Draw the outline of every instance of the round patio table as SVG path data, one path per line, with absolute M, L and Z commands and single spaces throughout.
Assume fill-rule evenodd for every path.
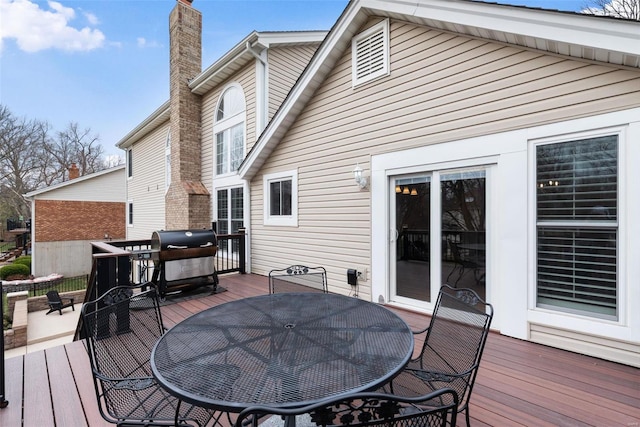
M 392 379 L 407 363 L 413 353 L 413 338 L 410 328 L 399 316 L 382 306 L 351 297 L 320 293 L 282 293 L 247 298 L 226 303 L 207 309 L 184 320 L 165 333 L 155 346 L 151 356 L 152 371 L 159 384 L 176 397 L 199 406 L 229 412 L 239 412 L 249 406 L 262 405 L 281 407 L 297 407 L 348 393 L 374 389 Z

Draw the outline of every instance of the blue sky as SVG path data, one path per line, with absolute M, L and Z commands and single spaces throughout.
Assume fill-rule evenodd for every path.
M 176 0 L 92 0 L 72 1 L 0 0 L 0 102 L 17 116 L 48 121 L 55 131 L 61 131 L 72 121 L 98 134 L 107 154 L 123 154 L 114 145 L 169 98 L 168 16 Z M 347 0 L 257 0 L 251 1 L 195 0 L 192 6 L 203 13 L 203 69 L 209 66 L 252 31 L 329 30 L 347 4 Z M 580 12 L 586 0 L 500 0 L 504 3 Z

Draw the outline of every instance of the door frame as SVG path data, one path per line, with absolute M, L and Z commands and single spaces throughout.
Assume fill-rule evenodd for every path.
M 493 196 L 495 184 L 494 171 L 497 167 L 500 156 L 496 154 L 495 146 L 488 150 L 486 145 L 478 143 L 478 138 L 452 142 L 416 148 L 403 151 L 371 156 L 372 228 L 372 250 L 371 280 L 372 280 L 371 296 L 373 302 L 394 304 L 391 300 L 391 250 L 392 236 L 390 212 L 391 183 L 393 178 L 399 175 L 424 174 L 449 170 L 473 168 L 482 168 L 486 169 L 487 185 L 486 191 L 487 217 L 486 229 L 487 237 L 487 252 L 493 254 L 495 235 L 493 226 L 498 219 L 493 213 Z M 493 281 L 495 276 L 492 272 L 496 257 L 492 255 L 487 259 L 486 276 L 487 274 L 486 295 L 488 302 L 493 298 Z M 396 302 L 395 305 L 426 313 L 432 312 L 435 297 L 431 302 L 423 306 L 409 306 Z M 432 203 L 432 210 L 440 207 L 440 202 Z M 456 158 L 460 153 L 464 153 L 465 159 Z M 496 141 L 500 147 L 508 141 Z M 432 241 L 432 247 L 436 244 Z

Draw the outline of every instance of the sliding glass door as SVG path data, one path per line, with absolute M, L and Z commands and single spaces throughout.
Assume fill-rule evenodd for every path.
M 390 210 L 391 225 L 390 270 L 391 296 L 392 300 L 418 306 L 425 306 L 432 302 L 440 286 L 445 283 L 458 287 L 468 287 L 476 290 L 481 296 L 485 296 L 487 250 L 486 241 L 486 173 L 484 169 L 467 169 L 451 171 L 434 171 L 418 175 L 394 176 L 391 181 Z

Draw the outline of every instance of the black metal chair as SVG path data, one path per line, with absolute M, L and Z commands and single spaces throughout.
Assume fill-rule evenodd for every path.
M 469 425 L 469 401 L 489 331 L 493 315 L 493 307 L 481 299 L 473 290 L 464 288 L 458 289 L 445 285 L 441 287 L 431 319 L 429 327 L 413 334 L 426 334 L 419 356 L 411 360 L 401 373 L 381 390 L 404 396 L 415 396 L 443 388 L 453 388 L 460 397 L 459 412 L 465 411 L 467 425 Z
M 326 269 L 322 267 L 309 267 L 301 265 L 293 265 L 283 269 L 270 270 L 269 275 L 269 293 L 300 292 L 321 292 L 328 293 Z
M 168 426 L 179 425 L 203 426 L 212 421 L 213 413 L 205 409 L 182 402 L 170 395 L 158 385 L 152 375 L 150 364 L 150 354 L 156 342 L 165 331 L 159 307 L 157 290 L 153 284 L 147 283 L 139 286 L 122 286 L 113 288 L 97 299 L 84 304 L 81 311 L 84 336 L 92 370 L 95 389 L 101 414 L 104 419 L 119 426 L 130 425 L 164 425 Z M 219 413 L 215 421 L 221 417 Z
M 250 407 L 241 411 L 234 426 L 238 427 L 250 425 L 254 427 L 258 425 L 258 420 L 269 415 L 279 415 L 283 417 L 291 417 L 306 414 L 312 425 L 325 427 L 334 426 L 349 426 L 353 427 L 370 426 L 403 427 L 435 427 L 456 426 L 458 395 L 451 389 L 441 389 L 423 396 L 413 397 L 406 397 L 377 393 L 359 393 L 333 398 L 314 404 L 294 409 L 286 409 L 261 406 Z
M 65 297 L 64 300 L 68 300 L 68 302 L 64 303 L 63 299 L 56 290 L 51 290 L 46 293 L 48 303 L 50 310 L 45 314 L 47 315 L 57 310 L 61 316 L 62 314 L 62 309 L 69 307 L 71 307 L 73 311 L 75 311 L 74 302 L 74 298 L 69 298 Z
M 447 277 L 446 281 L 448 282 L 453 273 L 457 271 L 458 273 L 457 278 L 454 283 L 455 286 L 467 272 L 473 272 L 476 283 L 478 285 L 484 276 L 481 273 L 481 264 L 472 259 L 463 255 L 458 244 L 454 242 L 448 241 L 449 246 L 454 262 L 454 267 Z

